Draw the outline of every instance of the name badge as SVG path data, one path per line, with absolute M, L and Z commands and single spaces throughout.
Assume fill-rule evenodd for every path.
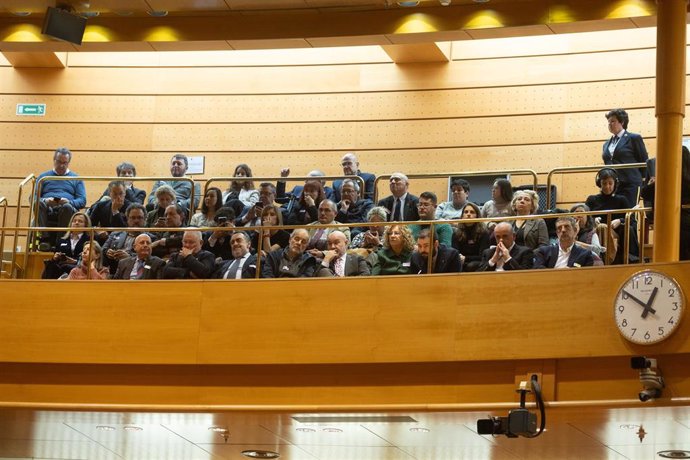
M 411 262 L 403 262 L 402 265 L 404 267 L 409 267 L 411 266 Z
M 149 265 L 144 265 L 144 269 L 150 270 L 151 268 L 151 266 Z

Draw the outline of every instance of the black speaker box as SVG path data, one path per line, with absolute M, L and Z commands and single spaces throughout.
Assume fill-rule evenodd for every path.
M 48 7 L 42 29 L 42 34 L 61 40 L 79 45 L 81 45 L 86 25 L 86 18 L 76 15 L 64 10 L 52 7 Z

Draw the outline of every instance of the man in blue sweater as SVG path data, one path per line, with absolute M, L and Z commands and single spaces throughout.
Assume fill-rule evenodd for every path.
M 86 205 L 86 194 L 83 180 L 48 180 L 41 181 L 37 195 L 39 199 L 39 206 L 37 220 L 37 224 L 42 227 L 50 226 L 67 227 L 73 214 Z M 60 147 L 54 151 L 54 168 L 39 175 L 38 180 L 44 177 L 77 177 L 76 173 L 72 172 L 69 168 L 72 155 L 70 150 L 64 147 Z M 43 247 L 44 250 L 54 246 L 57 234 L 53 232 L 41 239 L 41 243 L 45 243 L 50 247 Z

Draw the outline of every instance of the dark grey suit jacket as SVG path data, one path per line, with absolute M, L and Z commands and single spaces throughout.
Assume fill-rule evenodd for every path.
M 507 264 L 504 264 L 503 269 L 507 271 L 512 270 L 531 269 L 533 266 L 533 261 L 534 255 L 532 250 L 526 247 L 515 244 L 510 252 L 511 258 Z M 491 267 L 488 261 L 492 258 L 495 251 L 495 247 L 490 248 L 485 250 L 482 255 L 482 262 L 477 271 L 496 271 L 496 266 Z
M 370 275 L 370 269 L 364 258 L 356 254 L 347 254 L 345 261 L 344 271 L 345 277 L 358 276 L 366 276 Z M 335 266 L 335 259 L 333 259 L 329 265 L 329 267 L 325 267 L 321 264 L 317 266 L 315 276 L 320 277 L 335 277 L 334 264 Z
M 165 261 L 155 256 L 150 256 L 145 263 L 144 273 L 142 279 L 157 279 L 161 278 L 162 272 L 162 267 L 165 265 Z M 113 279 L 130 279 L 129 277 L 137 258 L 136 256 L 132 256 L 119 261 L 116 273 L 113 277 Z

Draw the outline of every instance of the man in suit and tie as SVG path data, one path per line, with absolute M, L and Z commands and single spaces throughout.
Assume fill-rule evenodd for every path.
M 324 252 L 324 256 L 323 260 L 315 272 L 315 276 L 322 277 L 339 277 L 366 276 L 370 275 L 370 270 L 368 265 L 362 257 L 356 254 L 347 254 L 348 240 L 344 233 L 338 230 L 331 232 L 328 236 L 328 250 Z
M 638 134 L 627 131 L 629 117 L 626 111 L 622 109 L 615 109 L 607 112 L 608 129 L 614 135 L 603 144 L 602 158 L 606 165 L 638 163 L 645 163 L 648 159 L 648 154 L 642 137 Z M 638 193 L 644 174 L 644 170 L 635 168 L 617 169 L 619 181 L 617 193 L 626 197 L 630 208 L 634 207 L 637 203 Z
M 359 162 L 354 152 L 348 152 L 341 158 L 341 165 L 343 170 L 343 174 L 347 176 L 358 176 L 364 181 L 364 189 L 360 196 L 364 199 L 374 200 L 374 193 L 375 175 L 370 173 L 363 172 L 359 170 Z M 343 199 L 340 194 L 340 190 L 342 185 L 343 179 L 338 179 L 333 182 L 333 188 L 335 195 L 335 202 L 339 202 Z
M 117 232 L 112 232 L 108 237 L 102 248 L 103 258 L 103 265 L 109 267 L 112 275 L 116 273 L 119 261 L 132 256 L 136 253 L 133 248 L 135 238 L 142 232 L 130 230 L 125 230 Z M 126 209 L 125 214 L 127 221 L 127 227 L 145 227 L 146 212 L 145 207 L 138 203 L 133 203 Z
M 233 259 L 223 262 L 213 275 L 213 278 L 220 279 L 244 279 L 256 277 L 256 268 L 257 256 L 251 254 L 250 250 L 251 246 L 251 240 L 248 234 L 243 231 L 238 231 L 233 233 L 230 239 L 230 243 Z
M 418 197 L 408 193 L 409 181 L 406 175 L 398 172 L 392 174 L 389 180 L 389 186 L 391 191 L 391 195 L 378 201 L 378 206 L 382 206 L 386 208 L 390 211 L 389 217 L 389 221 L 412 221 L 419 220 L 419 216 L 417 207 L 418 201 Z
M 533 266 L 533 251 L 526 247 L 515 244 L 515 234 L 511 223 L 507 222 L 502 222 L 495 226 L 494 233 L 497 243 L 497 245 L 485 250 L 482 255 L 482 261 L 477 271 L 505 271 L 531 269 Z
M 457 273 L 461 271 L 461 266 L 459 253 L 456 249 L 440 244 L 438 239 L 434 237 L 433 246 L 431 243 L 432 236 L 435 236 L 431 228 L 425 228 L 420 230 L 417 238 L 417 248 L 411 257 L 410 273 L 427 274 L 428 262 L 431 253 L 432 261 L 432 273 Z
M 135 238 L 133 248 L 136 255 L 122 259 L 118 262 L 118 267 L 113 279 L 155 279 L 160 278 L 161 270 L 165 263 L 162 259 L 151 255 L 151 237 L 144 233 L 139 235 Z
M 534 269 L 553 268 L 567 268 L 587 266 L 593 266 L 594 259 L 591 251 L 580 247 L 575 244 L 578 228 L 577 222 L 573 217 L 565 216 L 556 219 L 556 228 L 558 239 L 558 245 L 544 246 L 537 248 L 535 252 L 534 265 Z
M 342 224 L 334 219 L 339 211 L 336 205 L 332 200 L 325 199 L 319 204 L 318 211 L 318 220 L 309 224 L 309 239 L 308 248 L 311 255 L 317 257 L 322 257 L 321 252 L 328 247 L 327 237 L 331 233 L 336 230 L 340 231 L 344 233 L 349 243 L 351 236 L 349 227 L 316 228 L 310 227 L 314 225 L 319 225 Z
M 202 235 L 200 231 L 193 230 L 184 232 L 182 240 L 182 247 L 178 252 L 173 254 L 168 262 L 163 269 L 163 279 L 203 279 L 210 278 L 215 266 L 215 256 L 210 252 L 202 250 Z

